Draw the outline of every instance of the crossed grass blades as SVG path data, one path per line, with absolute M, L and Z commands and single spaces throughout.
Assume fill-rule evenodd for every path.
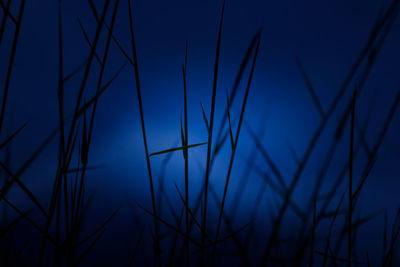
M 87 0 L 97 27 L 88 30 L 78 18 L 83 37 L 89 48 L 89 53 L 73 70 L 65 71 L 63 55 L 63 2 L 58 0 L 58 81 L 57 94 L 59 122 L 57 128 L 49 134 L 25 162 L 18 162 L 18 168 L 10 168 L 11 146 L 29 122 L 23 122 L 12 132 L 6 134 L 4 124 L 8 115 L 8 94 L 12 87 L 14 68 L 21 28 L 24 24 L 25 0 L 1 0 L 0 49 L 9 57 L 0 63 L 8 65 L 2 90 L 2 99 L 0 117 L 0 149 L 4 154 L 0 163 L 2 184 L 0 198 L 3 211 L 0 233 L 1 265 L 6 266 L 33 264 L 37 265 L 72 266 L 88 264 L 87 258 L 104 234 L 109 223 L 118 214 L 119 206 L 88 233 L 81 230 L 92 200 L 85 185 L 86 172 L 100 167 L 89 165 L 89 156 L 99 98 L 110 88 L 124 68 L 129 67 L 135 82 L 132 88 L 137 94 L 148 181 L 151 197 L 151 210 L 143 203 L 136 203 L 133 208 L 135 220 L 132 230 L 138 233 L 133 249 L 125 259 L 115 259 L 129 265 L 141 264 L 137 260 L 138 250 L 149 251 L 148 242 L 144 242 L 145 231 L 151 232 L 152 244 L 145 263 L 157 266 L 212 266 L 224 264 L 230 258 L 242 266 L 303 265 L 371 265 L 396 266 L 396 244 L 400 231 L 400 207 L 389 230 L 388 211 L 378 211 L 365 215 L 356 214 L 359 197 L 373 167 L 400 102 L 400 90 L 394 98 L 375 143 L 370 145 L 365 138 L 369 114 L 362 125 L 357 110 L 358 96 L 362 94 L 372 69 L 399 11 L 399 1 L 395 0 L 379 14 L 365 44 L 329 106 L 322 105 L 310 78 L 298 57 L 294 59 L 321 120 L 301 157 L 292 152 L 298 166 L 293 177 L 285 177 L 262 142 L 263 129 L 257 134 L 245 121 L 245 113 L 262 39 L 262 30 L 257 31 L 244 54 L 231 88 L 226 93 L 226 105 L 220 125 L 216 124 L 215 117 L 219 75 L 226 1 L 223 1 L 218 30 L 209 114 L 200 102 L 207 138 L 204 142 L 193 144 L 189 142 L 188 112 L 198 112 L 187 103 L 191 87 L 187 83 L 187 75 L 190 71 L 188 53 L 190 47 L 187 41 L 182 65 L 183 113 L 180 123 L 180 145 L 157 152 L 149 152 L 145 122 L 145 110 L 142 99 L 141 73 L 137 58 L 134 17 L 131 1 L 107 0 L 100 7 L 91 0 Z M 54 176 L 52 191 L 48 192 L 49 204 L 46 208 L 23 182 L 23 176 L 35 163 L 52 141 L 59 144 L 57 171 Z M 345 111 L 341 115 L 312 188 L 310 198 L 303 206 L 292 198 L 324 130 L 342 102 L 347 103 Z M 276 205 L 261 213 L 259 204 L 253 207 L 247 223 L 239 227 L 234 226 L 239 210 L 239 206 L 249 182 L 247 178 L 253 172 L 263 179 L 263 184 L 256 193 L 258 204 L 269 187 L 274 194 Z M 367 252 L 358 251 L 356 239 L 361 226 L 383 213 L 384 219 L 382 258 L 372 262 Z M 174 184 L 181 203 L 174 204 L 164 186 L 167 181 L 166 170 L 172 153 L 181 151 L 184 167 L 184 191 Z M 321 188 L 327 177 L 327 171 L 340 144 L 347 141 L 342 138 L 347 127 L 350 132 L 348 158 L 327 194 L 322 195 Z M 190 191 L 191 171 L 189 167 L 190 151 L 200 146 L 206 146 L 204 183 L 197 196 Z M 226 142 L 230 150 L 223 191 L 220 195 L 212 182 L 212 167 Z M 240 136 L 243 126 L 250 135 L 254 144 L 251 154 L 252 159 L 260 154 L 266 163 L 262 167 L 237 157 Z M 12 246 L 16 231 L 23 220 L 42 236 L 38 244 L 25 243 L 22 247 Z M 109 80 L 104 79 L 112 45 L 117 47 L 126 61 Z M 117 16 L 128 16 L 130 47 L 125 49 L 114 33 Z M 72 114 L 65 114 L 64 98 L 69 81 L 81 77 Z M 300 221 L 298 233 L 284 239 L 281 234 L 284 217 L 290 209 Z M 235 160 L 243 161 L 246 166 L 238 190 L 231 193 L 229 186 Z M 10 201 L 10 190 L 17 186 L 30 200 L 32 208 L 25 211 Z M 151 163 L 152 157 L 164 157 L 160 176 L 155 180 Z M 354 177 L 354 161 L 363 152 L 368 161 L 361 168 L 361 176 Z M 257 215 L 268 212 L 270 223 L 261 230 L 267 234 L 258 235 L 260 230 L 256 223 Z M 97 78 L 94 96 L 88 93 L 90 73 Z M 23 251 L 39 248 L 37 258 L 24 258 Z M 145 229 L 143 214 L 148 214 L 153 222 L 151 229 Z M 209 217 L 211 199 L 218 209 L 217 216 Z M 236 100 L 241 83 L 245 84 L 243 99 Z M 317 231 L 324 221 L 329 221 L 327 231 Z M 227 253 L 221 244 L 231 244 L 234 250 Z M 12 31 L 13 38 L 8 40 L 4 38 L 6 29 Z M 235 105 L 239 100 L 238 119 L 234 119 Z M 227 206 L 227 194 L 233 194 L 233 203 Z M 11 50 L 6 52 L 4 43 L 11 41 Z M 163 217 L 166 213 L 172 215 L 173 223 Z M 122 12 L 121 4 L 127 4 L 127 12 Z M 338 217 L 343 217 L 342 225 L 338 225 Z M 100 44 L 102 35 L 106 36 L 104 44 Z M 18 6 L 17 11 L 11 10 L 12 4 Z M 347 181 L 345 192 L 340 185 Z M 340 253 L 341 248 L 346 248 L 347 253 Z

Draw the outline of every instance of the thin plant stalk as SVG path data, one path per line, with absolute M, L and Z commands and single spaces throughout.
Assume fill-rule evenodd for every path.
M 352 255 L 352 220 L 353 202 L 352 197 L 353 191 L 352 187 L 353 181 L 353 163 L 354 157 L 353 159 L 354 149 L 354 129 L 355 113 L 355 109 L 357 92 L 355 89 L 354 91 L 352 103 L 351 117 L 350 138 L 350 143 L 349 164 L 349 168 L 348 201 L 348 266 L 351 267 Z
M 248 97 L 255 68 L 256 61 L 260 44 L 260 31 L 256 35 L 258 39 L 253 60 L 247 85 L 242 105 L 238 126 L 235 137 L 232 147 L 232 151 L 229 164 L 224 190 L 218 220 L 217 225 L 217 229 L 215 239 L 216 242 L 219 237 L 220 227 L 221 229 L 222 216 L 224 208 L 229 183 L 234 160 L 237 148 L 240 132 L 242 125 Z M 216 245 L 213 250 L 214 250 L 213 254 L 215 259 Z
M 200 265 L 203 266 L 205 265 L 205 240 L 207 228 L 207 209 L 208 191 L 210 172 L 211 166 L 210 162 L 212 151 L 212 142 L 214 122 L 214 118 L 216 97 L 217 86 L 219 65 L 220 51 L 221 47 L 222 31 L 223 21 L 226 1 L 224 0 L 221 13 L 217 43 L 216 54 L 214 68 L 214 73 L 212 94 L 210 115 L 209 126 L 208 138 L 207 155 L 206 163 L 205 182 L 203 212 L 202 222 L 201 247 L 201 254 Z
M 292 195 L 298 183 L 308 161 L 321 135 L 323 130 L 327 124 L 329 118 L 331 117 L 340 101 L 344 95 L 357 70 L 373 45 L 380 31 L 392 14 L 397 10 L 399 3 L 398 1 L 394 1 L 386 13 L 384 19 L 373 29 L 367 42 L 344 81 L 339 91 L 336 95 L 332 103 L 329 107 L 325 114 L 325 117 L 315 132 L 299 165 L 288 189 L 284 202 L 279 211 L 278 216 L 273 225 L 271 236 L 268 241 L 260 263 L 262 266 L 266 265 L 268 260 L 273 243 L 276 241 L 284 214 L 285 214 Z
M 131 4 L 131 0 L 128 0 L 129 17 L 131 44 L 132 54 L 135 61 L 134 70 L 137 94 L 139 106 L 141 125 L 143 139 L 147 166 L 149 183 L 150 187 L 152 206 L 152 213 L 154 214 L 153 218 L 155 238 L 154 241 L 155 263 L 156 267 L 161 265 L 161 252 L 159 231 L 159 227 L 157 219 L 157 213 L 156 204 L 155 193 L 152 175 L 150 159 L 147 142 L 146 132 L 145 127 L 144 115 L 141 91 L 140 77 L 139 74 L 138 59 L 136 51 L 136 47 L 134 35 L 133 20 Z
M 26 0 L 22 0 L 22 1 L 19 8 L 19 13 L 15 30 L 12 44 L 12 48 L 8 65 L 8 67 L 3 94 L 2 104 L 0 114 L 0 135 L 2 132 L 2 128 L 4 120 L 8 95 L 9 90 L 11 81 L 13 67 L 14 65 L 17 48 L 19 37 L 20 30 L 21 28 L 24 11 Z
M 187 100 L 187 69 L 188 47 L 188 43 L 186 40 L 185 55 L 185 60 L 184 65 L 182 70 L 183 72 L 183 76 L 184 98 L 184 144 L 183 144 L 186 148 L 183 149 L 184 158 L 185 162 L 185 207 L 186 205 L 185 212 L 186 231 L 185 233 L 188 237 L 189 233 L 189 177 L 189 167 L 188 163 L 189 159 L 188 154 L 188 123 Z M 186 259 L 186 266 L 190 266 L 190 260 L 189 243 L 187 239 L 185 239 Z
M 3 38 L 6 27 L 8 17 L 10 16 L 10 9 L 12 1 L 13 0 L 8 0 L 6 6 L 3 6 L 4 10 L 3 9 L 4 13 L 2 20 L 2 22 L 0 28 L 0 45 L 1 45 Z
M 73 149 L 72 144 L 76 126 L 78 119 L 76 115 L 78 113 L 81 102 L 88 78 L 98 41 L 100 36 L 101 30 L 101 23 L 97 28 L 93 44 L 83 78 L 80 87 L 78 94 L 77 100 L 75 106 L 74 116 L 71 124 L 68 139 L 65 150 L 67 156 L 68 154 L 72 155 Z M 50 227 L 53 219 L 53 216 L 56 210 L 57 198 L 60 188 L 60 181 L 62 173 L 57 169 L 57 173 L 53 188 L 54 188 L 49 206 L 49 211 L 46 220 L 44 232 L 48 233 Z M 42 265 L 43 258 L 47 240 L 43 237 L 39 256 L 38 267 Z M 110 2 L 111 1 L 107 0 L 104 6 L 101 20 L 104 21 L 108 8 Z M 60 169 L 65 170 L 68 168 L 68 160 L 65 160 L 66 164 Z

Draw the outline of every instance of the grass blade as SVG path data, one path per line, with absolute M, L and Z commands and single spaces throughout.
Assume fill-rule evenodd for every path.
M 195 144 L 184 146 L 173 148 L 172 148 L 165 150 L 157 152 L 152 153 L 148 156 L 153 156 L 157 155 L 164 154 L 176 151 L 183 150 L 200 146 L 207 144 L 207 142 L 202 142 L 204 143 Z
M 14 138 L 15 137 L 23 130 L 28 123 L 27 121 L 26 123 L 25 123 L 12 134 L 8 137 L 7 137 L 5 141 L 3 141 L 0 145 L 0 150 L 4 148 L 7 144 L 11 142 Z
M 22 0 L 19 8 L 19 12 L 16 26 L 12 44 L 12 48 L 9 61 L 8 66 L 3 94 L 3 96 L 0 114 L 0 134 L 2 133 L 2 129 L 5 116 L 6 107 L 8 96 L 8 92 L 10 87 L 12 72 L 14 64 L 19 36 L 20 31 L 23 17 L 26 0 Z
M 214 72 L 212 92 L 209 129 L 208 138 L 208 142 L 206 164 L 205 180 L 204 201 L 204 209 L 202 219 L 202 226 L 201 249 L 201 254 L 200 265 L 203 266 L 206 264 L 205 253 L 204 249 L 205 245 L 205 238 L 207 226 L 207 208 L 208 190 L 211 165 L 210 163 L 212 151 L 212 142 L 214 122 L 214 118 L 216 97 L 217 84 L 218 78 L 219 62 L 221 45 L 223 21 L 226 1 L 224 0 L 221 13 L 217 43 L 215 60 L 214 67 Z

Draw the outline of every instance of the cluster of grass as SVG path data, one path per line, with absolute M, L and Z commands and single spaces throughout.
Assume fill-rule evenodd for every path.
M 360 125 L 357 115 L 358 96 L 362 94 L 367 80 L 398 13 L 400 1 L 394 0 L 386 10 L 378 16 L 365 45 L 341 85 L 330 105 L 323 107 L 300 60 L 295 60 L 319 115 L 320 120 L 302 156 L 296 159 L 297 165 L 293 177 L 285 177 L 262 142 L 261 134 L 256 134 L 245 121 L 245 113 L 262 38 L 262 29 L 256 32 L 249 44 L 236 74 L 233 85 L 226 95 L 226 107 L 219 125 L 215 121 L 217 89 L 220 67 L 221 41 L 223 37 L 225 1 L 222 8 L 218 32 L 209 113 L 201 106 L 208 139 L 203 143 L 190 143 L 188 121 L 188 41 L 182 66 L 183 96 L 183 116 L 180 129 L 182 143 L 176 147 L 153 153 L 149 152 L 142 95 L 140 67 L 138 63 L 131 1 L 127 0 L 128 8 L 127 14 L 122 14 L 119 0 L 106 0 L 100 11 L 92 0 L 88 0 L 96 25 L 93 39 L 79 20 L 82 33 L 90 49 L 89 55 L 70 73 L 64 71 L 62 1 L 58 0 L 58 85 L 57 92 L 59 123 L 57 127 L 18 169 L 12 171 L 9 166 L 9 147 L 25 127 L 26 123 L 7 135 L 3 126 L 7 113 L 8 94 L 11 89 L 14 66 L 26 0 L 1 0 L 2 16 L 0 28 L 0 44 L 10 41 L 3 38 L 6 28 L 13 31 L 8 61 L 2 59 L 2 64 L 8 64 L 2 91 L 2 103 L 0 117 L 1 148 L 6 158 L 0 162 L 2 183 L 0 200 L 3 210 L 0 233 L 1 266 L 37 265 L 70 266 L 90 264 L 87 258 L 104 234 L 107 226 L 119 212 L 118 208 L 89 232 L 83 231 L 82 226 L 87 216 L 91 201 L 85 181 L 88 172 L 91 168 L 89 156 L 99 99 L 118 77 L 125 65 L 132 69 L 137 96 L 151 202 L 151 209 L 147 209 L 143 203 L 137 203 L 139 222 L 144 214 L 152 219 L 151 236 L 151 242 L 144 240 L 145 230 L 139 223 L 131 228 L 137 232 L 134 249 L 125 259 L 115 259 L 116 264 L 139 265 L 141 261 L 158 266 L 216 266 L 235 263 L 243 266 L 364 265 L 394 266 L 400 263 L 395 256 L 397 239 L 400 232 L 400 208 L 389 231 L 387 211 L 383 232 L 383 254 L 380 261 L 357 249 L 357 239 L 360 227 L 382 213 L 376 213 L 360 216 L 356 213 L 360 195 L 372 169 L 400 102 L 400 91 L 394 98 L 375 143 L 370 145 L 365 139 L 366 125 Z M 52 181 L 52 191 L 48 193 L 48 207 L 44 206 L 37 196 L 24 183 L 21 178 L 51 142 L 58 140 L 57 172 Z M 344 102 L 346 107 L 335 127 L 336 131 L 328 146 L 314 183 L 310 189 L 310 198 L 304 203 L 295 203 L 293 196 L 327 125 L 338 111 L 338 105 Z M 260 204 L 249 207 L 252 215 L 244 225 L 236 228 L 234 221 L 240 212 L 238 207 L 244 196 L 244 189 L 249 182 L 247 178 L 252 171 L 263 178 L 264 183 L 255 194 L 258 203 L 268 188 L 280 199 L 272 211 L 260 212 Z M 266 163 L 261 167 L 252 162 L 248 162 L 240 187 L 235 193 L 228 213 L 227 203 L 232 174 L 242 130 L 248 132 L 254 144 L 254 153 L 260 153 Z M 180 201 L 179 205 L 173 205 L 164 188 L 166 167 L 172 152 L 182 152 L 184 168 L 184 191 L 176 186 Z M 189 167 L 190 151 L 197 146 L 206 146 L 204 182 L 199 195 L 193 195 L 190 190 L 191 172 Z M 335 178 L 327 194 L 322 195 L 322 186 L 328 178 L 327 171 L 341 142 L 348 144 L 348 159 Z M 226 143 L 230 149 L 222 195 L 211 183 L 213 167 L 222 148 Z M 22 222 L 28 223 L 40 235 L 40 239 L 17 248 L 10 246 Z M 79 74 L 81 78 L 72 114 L 65 114 L 65 87 L 69 80 Z M 127 62 L 107 81 L 105 77 L 112 44 L 117 47 Z M 120 15 L 128 16 L 130 47 L 124 49 L 114 32 L 116 18 Z M 10 200 L 9 191 L 16 186 L 31 200 L 32 210 L 23 210 Z M 300 221 L 297 232 L 282 234 L 285 216 L 290 210 Z M 151 163 L 153 157 L 165 156 L 160 178 L 155 180 Z M 360 169 L 361 176 L 355 176 L 354 161 L 361 152 L 368 159 Z M 254 221 L 260 213 L 268 213 L 268 224 L 261 228 Z M 94 96 L 88 93 L 90 75 L 97 77 Z M 239 102 L 238 119 L 233 119 L 233 103 Z M 140 249 L 148 250 L 152 252 L 144 259 L 137 256 Z M 210 201 L 215 201 L 218 213 L 210 212 Z M 245 84 L 242 99 L 237 100 L 241 84 Z M 11 3 L 18 5 L 18 14 L 12 14 Z M 346 128 L 350 133 L 350 140 L 344 140 Z M 173 222 L 165 217 L 166 213 L 172 214 Z M 100 44 L 102 35 L 106 36 L 104 44 Z M 347 185 L 344 192 L 341 186 L 345 181 Z M 26 249 L 36 252 L 25 254 Z

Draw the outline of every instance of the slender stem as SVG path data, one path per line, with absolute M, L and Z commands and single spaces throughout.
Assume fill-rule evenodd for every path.
M 66 156 L 65 149 L 65 139 L 64 116 L 64 91 L 63 56 L 63 42 L 62 7 L 62 2 L 63 1 L 59 0 L 58 7 L 58 36 L 59 60 L 58 95 L 59 118 L 60 132 L 60 156 L 59 163 L 61 168 L 60 171 L 63 176 L 64 174 L 64 199 L 65 211 L 66 233 L 69 229 L 69 216 L 68 193 L 68 187 L 66 173 L 64 172 L 65 160 Z
M 188 153 L 188 123 L 187 100 L 187 61 L 188 47 L 188 43 L 186 40 L 185 55 L 185 61 L 183 69 L 184 101 L 184 143 L 183 145 L 187 148 L 184 148 L 185 170 L 185 203 L 186 207 L 185 212 L 186 230 L 185 234 L 189 237 L 189 179 L 189 171 L 188 160 L 189 162 Z M 190 266 L 190 257 L 189 244 L 188 239 L 185 239 L 186 256 L 186 266 Z
M 4 120 L 7 101 L 9 88 L 10 87 L 12 71 L 13 69 L 16 53 L 22 21 L 26 0 L 22 0 L 19 10 L 19 13 L 15 31 L 13 40 L 11 53 L 9 61 L 7 73 L 5 83 L 3 94 L 3 98 L 2 103 L 0 117 L 0 135 L 1 133 Z
M 0 46 L 1 44 L 3 39 L 4 33 L 6 28 L 7 20 L 10 15 L 11 0 L 8 0 L 6 6 L 4 6 L 4 14 L 2 20 L 2 22 L 0 28 Z
M 155 235 L 154 245 L 155 261 L 155 266 L 160 266 L 161 264 L 160 256 L 161 252 L 159 232 L 159 227 L 157 219 L 157 211 L 156 207 L 155 194 L 151 168 L 150 158 L 148 150 L 147 140 L 145 126 L 143 107 L 141 92 L 141 86 L 139 77 L 139 65 L 136 51 L 136 47 L 134 35 L 133 20 L 132 13 L 131 2 L 132 1 L 128 0 L 128 4 L 130 25 L 130 32 L 132 53 L 134 61 L 135 61 L 134 70 L 138 101 L 139 105 L 142 133 L 144 145 L 148 174 L 151 195 L 152 205 L 153 219 Z
M 287 209 L 290 200 L 311 155 L 324 129 L 346 91 L 356 72 L 372 47 L 380 31 L 390 17 L 397 9 L 400 2 L 398 1 L 394 1 L 386 13 L 384 18 L 372 31 L 366 44 L 357 58 L 349 73 L 347 75 L 339 91 L 336 95 L 332 103 L 329 107 L 325 114 L 325 118 L 320 124 L 318 128 L 314 133 L 301 162 L 298 166 L 293 179 L 289 187 L 283 204 L 280 208 L 277 219 L 276 219 L 272 228 L 271 235 L 268 241 L 259 265 L 266 266 L 271 250 L 272 246 L 278 237 L 282 219 Z
M 111 1 L 107 0 L 104 5 L 104 6 L 101 18 L 102 23 L 98 25 L 95 36 L 86 67 L 84 75 L 82 79 L 78 94 L 77 100 L 75 104 L 74 115 L 70 128 L 65 150 L 66 155 L 72 156 L 75 130 L 78 119 L 77 115 L 80 108 L 81 100 L 83 96 L 84 90 L 86 86 L 89 74 L 97 45 L 99 40 L 103 22 L 107 13 L 108 7 L 110 2 Z M 56 211 L 57 197 L 59 193 L 59 188 L 60 180 L 62 173 L 60 170 L 57 170 L 57 174 L 55 180 L 54 187 L 52 195 L 49 206 L 49 211 L 46 220 L 44 232 L 48 234 L 53 218 L 54 212 Z M 37 266 L 41 266 L 43 260 L 47 239 L 43 237 Z M 63 167 L 64 170 L 68 169 L 68 167 L 70 160 L 66 159 L 67 160 Z
M 348 230 L 349 228 L 348 235 L 348 266 L 350 267 L 351 266 L 352 254 L 352 212 L 353 208 L 352 197 L 353 188 L 352 190 L 353 171 L 353 167 L 354 141 L 354 130 L 355 112 L 355 108 L 357 92 L 358 91 L 354 90 L 352 103 L 351 118 L 351 127 L 350 138 L 349 169 L 349 181 L 348 187 L 349 185 L 348 200 Z
M 202 220 L 201 248 L 201 260 L 200 265 L 205 266 L 205 257 L 204 250 L 206 234 L 207 201 L 208 195 L 208 191 L 211 162 L 210 162 L 212 150 L 212 141 L 214 121 L 215 105 L 218 76 L 219 62 L 221 42 L 223 21 L 225 6 L 225 0 L 224 0 L 222 9 L 218 36 L 214 69 L 213 87 L 212 94 L 212 98 L 210 116 L 208 139 L 207 156 L 206 168 L 205 177 L 204 206 L 204 210 Z
M 260 32 L 257 33 L 258 39 L 257 44 L 250 72 L 250 74 L 247 85 L 243 101 L 238 125 L 238 129 L 237 129 L 232 151 L 229 164 L 228 171 L 225 184 L 223 196 L 220 209 L 218 220 L 216 233 L 215 240 L 216 241 L 218 240 L 220 231 L 223 213 L 229 183 L 234 160 L 236 153 L 238 141 L 243 120 L 246 107 L 248 96 L 250 89 L 255 67 L 257 57 L 260 43 Z M 213 264 L 214 262 L 216 250 L 216 246 L 214 246 L 213 251 Z

